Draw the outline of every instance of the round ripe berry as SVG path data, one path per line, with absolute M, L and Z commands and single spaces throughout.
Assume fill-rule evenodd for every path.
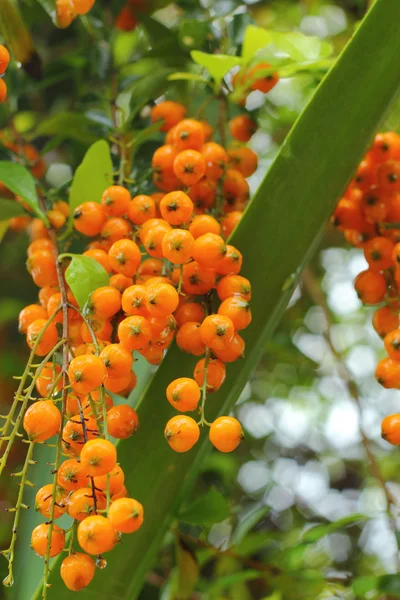
M 393 414 L 384 418 L 382 422 L 381 429 L 381 434 L 382 438 L 388 442 L 393 445 L 400 445 L 400 414 Z
M 76 489 L 68 496 L 67 511 L 69 516 L 77 521 L 81 521 L 93 514 L 95 514 L 95 507 L 94 498 L 96 498 L 96 510 L 101 510 L 105 509 L 107 504 L 106 497 L 103 493 L 96 491 L 94 497 L 93 490 L 89 487 L 81 487 Z M 85 485 L 88 485 L 87 481 Z
M 189 226 L 189 231 L 195 240 L 202 235 L 209 233 L 219 235 L 221 230 L 220 223 L 210 215 L 202 214 L 194 217 Z
M 159 174 L 165 173 L 171 175 L 173 174 L 173 166 L 175 158 L 178 154 L 178 150 L 174 146 L 170 144 L 165 145 L 161 146 L 154 152 L 152 159 L 152 166 L 154 173 Z
M 150 342 L 152 335 L 151 327 L 149 321 L 144 317 L 139 315 L 135 315 L 126 318 L 118 325 L 118 337 L 122 345 L 129 350 L 138 350 L 146 346 Z
M 40 375 L 36 381 L 36 388 L 38 392 L 41 397 L 47 397 L 49 393 L 52 389 L 56 378 L 61 372 L 61 368 L 59 365 L 48 362 L 43 368 Z M 62 382 L 60 379 L 54 389 L 57 394 L 62 388 Z
M 203 295 L 210 291 L 215 286 L 216 276 L 216 271 L 199 264 L 196 260 L 184 265 L 182 273 L 183 285 L 183 289 L 187 294 L 196 295 Z
M 111 408 L 107 414 L 107 423 L 108 433 L 112 436 L 118 439 L 125 439 L 130 437 L 136 433 L 139 427 L 139 419 L 135 410 L 127 404 L 121 404 Z
M 239 296 L 231 296 L 222 302 L 218 310 L 218 315 L 223 315 L 230 318 L 236 331 L 246 328 L 251 324 L 252 316 L 250 306 L 247 300 Z
M 130 351 L 120 344 L 109 344 L 100 353 L 100 358 L 102 359 L 107 370 L 107 377 L 116 378 L 120 378 L 129 375 L 133 364 L 133 358 Z
M 148 313 L 145 302 L 146 288 L 141 285 L 131 285 L 123 291 L 122 300 L 122 308 L 125 314 L 130 316 L 136 315 L 147 316 Z
M 48 316 L 47 310 L 40 305 L 36 304 L 32 304 L 25 307 L 19 314 L 19 329 L 20 333 L 26 333 L 29 325 L 38 319 L 47 320 Z
M 7 96 L 7 86 L 4 80 L 5 79 L 0 79 L 0 103 L 3 103 L 5 100 Z
M 76 459 L 66 459 L 60 466 L 57 473 L 57 482 L 60 487 L 68 491 L 76 490 L 83 487 L 86 487 L 88 483 L 88 474 L 83 465 Z
M 65 224 L 66 222 L 66 218 L 64 214 L 59 211 L 55 210 L 51 210 L 47 212 L 47 217 L 52 227 L 57 230 L 62 228 Z
M 29 257 L 27 261 L 27 268 L 34 282 L 38 287 L 51 286 L 56 286 L 58 282 L 55 259 L 54 252 L 47 250 L 38 250 Z
M 10 55 L 8 50 L 2 45 L 0 45 L 0 74 L 3 74 L 6 70 L 9 64 L 10 60 Z
M 354 286 L 358 296 L 364 304 L 376 304 L 382 301 L 386 294 L 387 288 L 386 279 L 382 274 L 369 270 L 364 270 L 356 278 L 354 282 Z
M 55 5 L 56 10 L 56 14 L 57 26 L 62 29 L 67 28 L 72 22 L 76 15 L 75 9 L 74 9 L 73 5 L 70 0 L 56 0 Z
M 226 245 L 222 237 L 213 233 L 207 233 L 197 238 L 194 243 L 192 249 L 192 255 L 195 261 L 205 268 L 215 268 L 226 253 Z
M 388 334 L 395 329 L 398 329 L 400 324 L 398 311 L 394 310 L 389 306 L 383 306 L 375 311 L 373 318 L 373 325 L 375 330 L 380 337 L 384 337 Z
M 148 312 L 152 317 L 160 318 L 169 315 L 175 311 L 179 304 L 179 296 L 177 291 L 172 285 L 164 283 L 160 283 L 155 285 L 151 285 L 147 290 L 146 293 L 145 301 Z
M 200 356 L 204 354 L 206 350 L 206 346 L 202 339 L 200 330 L 201 322 L 189 321 L 181 325 L 176 336 L 176 343 L 181 350 L 195 356 Z
M 400 191 L 400 162 L 392 160 L 381 164 L 378 168 L 378 184 L 383 191 L 391 193 Z
M 150 228 L 147 232 L 143 240 L 143 245 L 147 253 L 151 256 L 155 258 L 163 258 L 162 242 L 166 234 L 170 232 L 171 228 L 169 224 L 164 221 L 163 223 L 159 223 Z
M 245 347 L 245 343 L 243 339 L 239 334 L 236 334 L 231 341 L 225 348 L 218 350 L 213 351 L 218 359 L 224 363 L 234 362 L 240 358 L 243 358 L 244 354 Z
M 384 344 L 390 358 L 399 361 L 400 359 L 400 329 L 395 329 L 387 334 L 384 339 Z
M 71 362 L 68 369 L 68 374 L 72 389 L 79 395 L 84 395 L 90 393 L 101 385 L 103 380 L 106 375 L 106 369 L 104 363 L 98 356 L 88 355 L 82 355 L 74 358 Z
M 33 529 L 31 537 L 31 547 L 35 552 L 38 555 L 42 557 L 46 556 L 47 550 L 48 538 L 50 525 L 46 523 L 42 523 Z M 65 531 L 55 524 L 53 524 L 50 545 L 50 556 L 51 558 L 61 553 L 64 548 L 65 542 Z
M 89 476 L 93 477 L 109 473 L 116 465 L 117 455 L 115 447 L 110 441 L 98 438 L 87 441 L 84 445 L 81 452 L 80 459 L 82 467 Z
M 372 163 L 377 165 L 392 159 L 398 160 L 400 156 L 400 136 L 394 132 L 386 132 L 384 133 L 378 133 L 375 137 L 372 146 L 369 151 L 368 155 Z
M 190 149 L 193 150 L 200 150 L 205 141 L 204 127 L 200 122 L 193 119 L 184 119 L 178 123 L 174 129 L 174 144 L 179 152 Z
M 185 323 L 190 322 L 202 322 L 205 316 L 205 310 L 203 305 L 199 303 L 190 301 L 184 303 L 174 312 L 175 317 L 178 327 L 182 327 Z
M 235 139 L 242 142 L 248 142 L 251 138 L 257 129 L 256 123 L 249 117 L 245 115 L 239 115 L 230 120 L 229 125 L 229 129 L 232 136 Z
M 101 201 L 101 203 L 104 207 L 105 214 L 110 217 L 122 217 L 127 213 L 131 198 L 129 191 L 122 186 L 111 186 L 104 191 Z
M 120 378 L 112 378 L 107 376 L 104 381 L 104 386 L 109 392 L 121 395 L 121 396 L 125 396 L 125 391 L 128 387 L 130 385 L 132 372 Z M 135 385 L 136 383 L 136 377 L 135 379 Z
M 146 359 L 148 363 L 152 365 L 156 365 L 160 364 L 163 359 L 164 355 L 164 347 L 158 345 L 150 342 L 146 347 L 138 352 Z
M 235 328 L 233 323 L 229 317 L 215 314 L 206 317 L 202 323 L 200 329 L 200 333 L 201 339 L 206 346 L 214 350 L 222 350 L 230 343 L 234 336 L 235 332 Z
M 160 209 L 162 217 L 171 225 L 180 225 L 189 221 L 193 211 L 193 203 L 189 196 L 183 192 L 179 191 L 174 191 L 164 196 L 160 203 Z
M 66 454 L 73 456 L 79 456 L 85 443 L 85 436 L 82 425 L 81 420 L 79 415 L 75 415 L 67 422 L 63 429 L 63 433 L 62 437 L 63 441 L 63 449 Z M 85 424 L 86 436 L 88 440 L 95 439 L 98 435 L 98 428 L 96 420 L 91 417 L 85 417 Z
M 207 178 L 216 181 L 221 178 L 224 173 L 228 160 L 228 156 L 224 148 L 219 144 L 212 142 L 208 142 L 203 145 L 200 150 L 205 160 L 206 166 L 205 174 Z
M 170 101 L 164 101 L 152 107 L 151 116 L 152 123 L 162 122 L 161 131 L 167 132 L 185 118 L 186 108 L 181 104 Z
M 260 91 L 264 93 L 267 93 L 275 87 L 279 80 L 279 76 L 277 72 L 269 72 L 266 74 L 261 75 L 261 77 L 257 77 L 257 74 L 261 71 L 271 70 L 272 66 L 270 63 L 262 62 L 252 67 L 247 73 L 245 77 L 249 80 L 251 89 Z
M 222 278 L 221 278 L 217 286 L 217 293 L 220 300 L 223 301 L 230 297 L 235 296 L 239 296 L 248 301 L 251 299 L 251 285 L 249 280 L 239 275 L 228 275 Z
M 164 257 L 172 263 L 175 264 L 183 264 L 189 261 L 191 257 L 192 249 L 195 240 L 189 231 L 181 229 L 173 229 L 164 236 L 162 243 L 162 249 Z
M 124 479 L 125 481 L 124 473 L 121 467 L 118 464 L 109 474 L 100 476 L 94 478 L 94 486 L 99 490 L 106 492 L 109 486 L 109 492 L 112 496 L 117 493 L 124 489 Z
M 209 360 L 207 368 L 207 393 L 216 392 L 222 385 L 226 376 L 226 367 L 220 360 L 214 359 L 216 360 Z M 194 378 L 200 388 L 203 386 L 205 373 L 205 360 L 203 357 L 196 365 L 194 371 Z
M 241 206 L 241 203 L 246 203 L 249 197 L 249 185 L 243 176 L 239 171 L 232 169 L 228 169 L 226 172 L 223 183 L 223 195 L 226 202 L 227 212 Z
M 107 342 L 111 340 L 112 332 L 112 326 L 110 321 L 106 321 L 91 319 L 90 323 L 91 331 L 85 322 L 81 322 L 81 332 L 82 340 L 89 344 L 93 342 L 91 329 L 96 337 L 97 341 Z
M 234 417 L 223 416 L 216 419 L 211 425 L 209 433 L 209 438 L 214 447 L 220 451 L 226 453 L 232 452 L 237 447 L 244 437 L 241 425 Z
M 51 400 L 38 400 L 28 408 L 24 416 L 23 422 L 23 426 L 30 440 L 34 442 L 42 442 L 47 440 L 55 435 L 59 432 L 61 425 L 61 414 L 59 410 Z
M 104 286 L 99 288 L 98 288 L 91 293 L 88 303 L 88 308 L 89 312 L 101 320 L 107 320 L 112 318 L 121 308 L 121 293 L 112 286 Z
M 177 326 L 175 318 L 171 313 L 162 317 L 151 317 L 149 320 L 152 332 L 152 337 L 151 341 L 153 345 L 156 345 L 162 348 L 167 347 L 172 341 L 174 337 Z
M 206 163 L 202 154 L 195 150 L 184 150 L 177 155 L 174 161 L 173 166 L 174 173 L 182 183 L 186 186 L 196 185 L 205 174 L 206 168 Z
M 132 286 L 133 282 L 133 279 L 122 274 L 119 273 L 114 275 L 110 278 L 110 286 L 114 287 L 116 289 L 122 294 L 128 287 Z
M 100 234 L 106 220 L 106 216 L 102 205 L 92 202 L 85 202 L 76 208 L 73 215 L 73 220 L 75 229 L 87 237 L 93 237 Z
M 128 217 L 131 222 L 136 225 L 141 225 L 148 220 L 156 217 L 157 208 L 154 199 L 149 196 L 145 195 L 138 195 L 133 198 L 129 204 L 128 211 Z
M 67 588 L 72 591 L 80 591 L 89 585 L 95 574 L 96 567 L 95 563 L 91 557 L 83 553 L 76 553 L 71 554 L 62 561 L 60 569 L 60 575 Z
M 112 550 L 116 542 L 116 536 L 114 528 L 110 520 L 103 516 L 97 515 L 92 515 L 81 521 L 78 527 L 78 535 L 77 535 L 79 544 L 84 551 L 91 555 L 98 555 Z
M 52 497 L 53 489 L 53 484 L 47 484 L 39 489 L 36 494 L 35 501 L 35 510 L 39 512 L 48 520 L 51 518 L 51 514 L 53 501 Z M 64 502 L 65 498 L 65 491 L 58 487 L 56 489 L 56 501 L 54 505 L 54 519 L 57 519 L 65 513 L 66 507 Z
M 137 501 L 131 498 L 121 498 L 115 500 L 110 506 L 108 513 L 108 517 L 112 524 L 115 530 L 121 533 L 132 533 L 138 530 L 142 525 L 144 518 L 143 506 Z
M 166 392 L 167 398 L 171 405 L 175 407 L 178 410 L 182 412 L 195 411 L 200 400 L 201 394 L 200 388 L 195 380 L 184 377 L 175 380 L 168 385 Z
M 164 433 L 166 439 L 171 448 L 176 452 L 181 453 L 189 451 L 197 442 L 200 436 L 200 432 L 199 427 L 194 419 L 185 415 L 178 415 L 169 420 L 166 426 Z
M 400 389 L 400 361 L 395 360 L 392 358 L 384 358 L 378 362 L 375 373 L 375 376 L 378 382 L 384 387 L 390 389 Z
M 210 209 L 214 206 L 217 194 L 217 185 L 215 181 L 204 178 L 196 184 L 190 187 L 188 194 L 193 203 L 193 212 L 197 215 L 202 215 L 206 209 Z M 213 230 L 214 233 L 220 233 L 215 231 Z M 206 231 L 202 233 L 208 232 Z
M 84 252 L 83 251 L 83 256 L 87 256 L 95 260 L 102 265 L 108 274 L 111 274 L 113 271 L 110 258 L 105 250 L 98 248 L 96 249 L 90 249 Z
M 243 260 L 242 255 L 236 248 L 231 245 L 227 244 L 226 248 L 226 252 L 222 259 L 218 263 L 217 267 L 217 271 L 219 275 L 225 275 L 238 274 L 241 269 Z
M 228 149 L 229 163 L 230 167 L 242 173 L 242 175 L 246 178 L 250 177 L 256 170 L 258 165 L 258 159 L 257 155 L 254 151 L 249 148 L 244 146 L 245 147 L 234 148 Z

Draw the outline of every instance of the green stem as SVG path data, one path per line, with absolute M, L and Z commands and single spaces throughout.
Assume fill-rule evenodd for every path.
M 201 412 L 201 416 L 198 425 L 203 427 L 205 425 L 209 426 L 210 425 L 206 420 L 204 415 L 205 413 L 205 406 L 207 398 L 207 382 L 208 368 L 210 357 L 210 350 L 208 347 L 206 350 L 204 368 L 204 376 L 203 383 L 201 391 L 201 406 L 200 410 Z

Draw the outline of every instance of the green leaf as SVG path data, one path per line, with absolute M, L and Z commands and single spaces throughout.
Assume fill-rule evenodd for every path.
M 229 504 L 225 498 L 212 487 L 207 493 L 193 501 L 188 507 L 179 512 L 178 517 L 180 520 L 194 524 L 201 525 L 211 525 L 226 519 L 230 514 Z
M 246 571 L 241 571 L 224 575 L 214 580 L 211 585 L 207 587 L 207 592 L 214 594 L 218 592 L 222 592 L 232 587 L 244 582 L 259 579 L 263 579 L 266 575 L 266 574 L 256 570 L 248 570 Z
M 376 590 L 378 587 L 379 578 L 376 576 L 367 576 L 363 577 L 359 577 L 355 579 L 352 584 L 352 590 L 354 594 L 358 597 L 363 596 L 368 592 L 372 590 Z
M 92 145 L 88 150 L 85 155 L 82 162 L 76 170 L 72 183 L 69 200 L 70 208 L 70 216 L 66 233 L 63 235 L 66 236 L 72 231 L 73 215 L 75 208 L 84 202 L 90 201 L 99 203 L 105 189 L 113 184 L 113 167 L 108 143 L 104 140 L 99 140 Z
M 257 52 L 274 43 L 274 32 L 254 25 L 249 25 L 245 30 L 242 48 L 242 57 L 244 62 L 248 62 L 254 58 Z
M 185 600 L 190 598 L 196 585 L 199 575 L 199 566 L 195 554 L 180 540 L 177 545 L 177 565 L 178 569 L 177 586 L 177 597 L 181 600 Z
M 400 597 L 400 575 L 396 574 L 391 575 L 384 575 L 378 578 L 378 589 L 384 593 L 389 594 L 393 596 Z
M 184 49 L 189 50 L 202 47 L 206 41 L 209 30 L 209 25 L 207 22 L 196 19 L 186 19 L 179 22 L 178 37 L 178 41 Z
M 126 128 L 136 115 L 151 99 L 156 98 L 164 92 L 168 83 L 168 78 L 172 71 L 172 69 L 163 67 L 159 67 L 156 71 L 152 71 L 143 77 L 133 82 L 127 89 L 132 95 L 130 105 L 130 114 L 125 124 Z
M 0 220 L 4 220 L 9 219 L 13 217 L 19 216 L 26 215 L 26 213 L 20 203 L 14 200 L 5 199 L 0 197 Z
M 223 78 L 226 73 L 236 66 L 240 65 L 243 60 L 239 57 L 221 54 L 209 54 L 195 50 L 191 52 L 192 59 L 198 64 L 206 68 L 214 80 L 216 87 L 219 88 Z
M 169 75 L 168 80 L 171 81 L 186 80 L 191 81 L 195 81 L 208 84 L 208 80 L 202 76 L 196 73 L 190 72 L 176 72 Z
M 398 0 L 377 0 L 335 65 L 325 78 L 291 131 L 230 241 L 244 253 L 243 275 L 251 280 L 253 285 L 253 324 L 245 331 L 246 355 L 237 366 L 228 367 L 226 382 L 206 406 L 208 421 L 230 411 L 259 360 L 265 343 L 272 334 L 286 307 L 291 295 L 291 289 L 282 293 L 282 286 L 292 273 L 300 274 L 301 268 L 313 255 L 329 217 L 369 144 L 384 114 L 399 91 L 399 72 L 395 66 L 400 52 L 400 37 L 394 24 L 400 20 L 400 4 Z M 118 443 L 118 456 L 125 473 L 127 489 L 144 505 L 146 514 L 143 527 L 107 555 L 108 569 L 98 571 L 90 587 L 92 597 L 101 600 L 115 596 L 122 600 L 137 598 L 147 573 L 155 560 L 165 534 L 192 486 L 204 457 L 210 448 L 207 432 L 203 431 L 199 441 L 189 453 L 175 454 L 163 439 L 164 424 L 176 413 L 165 399 L 165 389 L 174 378 L 191 375 L 196 359 L 184 355 L 173 345 L 158 369 L 138 407 L 141 427 L 135 437 Z M 58 564 L 54 564 L 51 575 L 52 592 L 58 600 L 68 600 L 71 596 L 60 580 Z M 39 600 L 42 594 L 39 590 L 32 600 Z M 360 103 L 360 89 L 364 99 Z
M 356 513 L 343 518 L 331 523 L 323 524 L 312 527 L 306 531 L 302 537 L 302 543 L 313 543 L 325 536 L 338 530 L 358 523 L 364 521 L 368 519 L 368 517 L 362 514 Z
M 88 300 L 91 293 L 100 287 L 109 285 L 109 277 L 103 266 L 91 257 L 85 256 L 78 254 L 64 254 L 59 257 L 72 257 L 71 262 L 66 270 L 65 275 L 66 280 L 81 309 L 83 309 Z
M 3 239 L 8 229 L 9 221 L 7 220 L 3 220 L 1 221 L 0 222 L 0 244 Z
M 56 10 L 56 4 L 55 0 L 37 0 L 44 10 L 48 15 L 56 26 L 57 26 Z
M 34 212 L 38 216 L 46 222 L 47 220 L 39 206 L 39 202 L 34 178 L 28 169 L 19 164 L 6 161 L 0 161 L 0 182 L 25 201 Z
M 242 520 L 239 521 L 237 526 L 232 537 L 232 544 L 240 544 L 249 531 L 256 525 L 259 523 L 269 514 L 270 510 L 270 506 L 263 506 L 252 512 L 246 517 Z
M 95 142 L 99 138 L 94 131 L 93 123 L 88 118 L 81 114 L 69 112 L 61 112 L 49 117 L 41 122 L 35 130 L 31 137 L 34 138 L 41 136 L 56 135 L 62 134 L 63 138 L 72 140 L 89 145 Z

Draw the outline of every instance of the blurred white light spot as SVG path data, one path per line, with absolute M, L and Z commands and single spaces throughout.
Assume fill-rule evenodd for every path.
M 69 181 L 72 177 L 72 171 L 71 167 L 67 164 L 61 163 L 54 163 L 49 166 L 46 175 L 46 179 L 49 184 L 53 187 L 59 187 L 63 185 Z
M 289 490 L 279 486 L 274 486 L 272 490 L 268 493 L 265 499 L 266 503 L 274 510 L 278 512 L 284 511 L 291 507 L 294 503 L 294 497 L 293 493 Z
M 324 466 L 315 462 L 308 463 L 302 468 L 296 481 L 295 490 L 296 494 L 302 498 L 302 500 L 307 502 L 314 501 L 325 495 L 328 489 L 329 481 L 328 472 Z
M 257 439 L 260 439 L 268 435 L 273 429 L 273 420 L 270 411 L 263 405 L 248 402 L 239 408 L 239 418 L 245 430 L 249 432 L 251 436 Z
M 209 543 L 215 547 L 224 550 L 229 546 L 232 531 L 232 527 L 229 521 L 225 520 L 212 526 L 209 533 L 208 538 Z
M 339 7 L 331 5 L 328 5 L 321 8 L 320 15 L 324 18 L 328 33 L 329 36 L 333 36 L 336 35 L 345 29 L 347 25 L 347 20 L 345 12 Z
M 330 353 L 329 347 L 326 341 L 322 336 L 319 335 L 304 333 L 298 330 L 293 337 L 293 342 L 305 356 L 316 362 L 320 362 L 324 359 L 326 355 Z
M 269 471 L 264 462 L 260 461 L 250 461 L 241 466 L 237 478 L 239 483 L 247 493 L 253 493 L 259 491 L 265 487 L 270 480 L 270 476 Z
M 348 281 L 345 281 L 334 284 L 331 289 L 328 290 L 328 297 L 327 299 L 329 307 L 338 315 L 347 315 L 359 309 L 361 305 L 361 303 L 357 296 L 352 282 Z
M 325 21 L 322 17 L 316 16 L 305 16 L 302 20 L 300 24 L 300 28 L 301 32 L 307 35 L 313 35 L 321 38 L 328 37 L 329 33 L 327 25 Z
M 326 319 L 325 314 L 322 308 L 317 306 L 313 306 L 308 310 L 304 319 L 304 323 L 312 333 L 321 334 L 325 332 L 327 327 L 327 323 Z
M 279 458 L 275 461 L 272 474 L 274 481 L 285 487 L 292 487 L 298 475 L 299 469 L 298 465 L 294 459 L 283 458 Z
M 328 440 L 333 446 L 338 448 L 347 446 L 358 442 L 360 438 L 359 427 L 359 417 L 357 409 L 351 401 L 342 400 L 338 398 L 336 403 L 332 408 L 327 418 L 324 431 Z
M 348 265 L 348 270 L 351 277 L 354 278 L 362 271 L 368 268 L 368 264 L 361 250 L 352 250 L 348 252 L 351 254 Z
M 346 360 L 347 366 L 355 377 L 363 377 L 371 375 L 375 372 L 376 364 L 376 355 L 373 349 L 368 346 L 359 345 L 352 348 L 349 353 Z

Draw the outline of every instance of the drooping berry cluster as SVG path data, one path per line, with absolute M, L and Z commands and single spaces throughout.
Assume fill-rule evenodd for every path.
M 0 45 L 0 99 L 0 103 L 4 102 L 7 96 L 7 86 L 4 80 L 3 76 L 6 71 L 10 61 L 10 55 L 8 51 L 4 45 Z
M 400 135 L 394 132 L 386 132 L 377 134 L 370 149 L 359 166 L 355 176 L 338 205 L 333 216 L 333 223 L 344 232 L 346 238 L 351 244 L 364 250 L 364 255 L 369 267 L 357 276 L 354 283 L 359 298 L 365 305 L 380 305 L 373 316 L 373 325 L 377 333 L 383 338 L 388 357 L 379 361 L 376 370 L 376 378 L 383 387 L 400 389 L 400 334 L 399 311 L 400 271 Z M 382 423 L 382 437 L 392 444 L 400 444 L 400 414 L 394 414 L 385 418 Z

